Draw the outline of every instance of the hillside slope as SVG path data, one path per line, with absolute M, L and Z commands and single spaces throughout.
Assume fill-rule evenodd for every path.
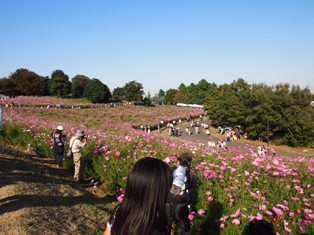
M 115 198 L 112 196 L 106 196 L 98 189 L 84 187 L 84 185 L 80 185 L 72 180 L 72 173 L 68 170 L 58 169 L 54 168 L 53 160 L 40 158 L 27 154 L 22 151 L 0 145 L 0 234 L 101 234 L 105 227 L 106 222 L 115 205 Z

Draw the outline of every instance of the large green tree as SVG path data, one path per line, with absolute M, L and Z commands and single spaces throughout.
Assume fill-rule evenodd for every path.
M 90 79 L 90 78 L 84 75 L 77 75 L 72 78 L 72 97 L 76 98 L 80 98 L 83 97 L 84 93 L 84 91 L 85 87 Z
M 107 85 L 103 84 L 100 80 L 96 79 L 93 79 L 89 80 L 85 87 L 84 92 L 84 97 L 86 97 L 88 99 L 93 103 L 104 103 L 109 102 L 111 95 L 110 91 Z
M 161 97 L 165 97 L 166 93 L 163 89 L 160 89 L 158 93 L 158 97 L 161 98 Z
M 125 100 L 125 93 L 123 88 L 119 87 L 118 87 L 114 89 L 112 95 L 114 100 L 117 101 L 121 101 Z
M 116 100 L 120 101 L 124 100 L 129 101 L 142 101 L 143 99 L 144 92 L 143 89 L 143 85 L 140 83 L 135 81 L 131 81 L 127 83 L 122 87 L 123 88 L 119 87 L 115 88 L 113 92 L 113 98 Z
M 1 78 L 0 81 L 0 93 L 10 96 L 12 96 L 16 95 L 17 91 L 16 92 L 16 87 L 12 80 L 7 78 Z
M 69 81 L 69 77 L 61 70 L 56 70 L 52 72 L 50 81 L 49 82 L 49 90 L 52 95 L 55 95 L 61 97 L 66 97 L 70 95 L 71 89 L 71 82 Z
M 175 104 L 176 102 L 175 98 L 178 91 L 179 90 L 174 89 L 170 88 L 172 89 L 168 89 L 166 92 L 166 97 L 165 95 L 166 103 L 169 104 Z
M 124 96 L 127 101 L 141 101 L 143 98 L 144 93 L 143 89 L 143 85 L 140 83 L 136 81 L 131 81 L 127 83 L 126 83 L 124 87 L 123 88 L 124 92 Z
M 47 95 L 47 79 L 37 74 L 36 73 L 23 68 L 19 69 L 18 69 L 13 73 L 9 76 L 9 78 L 14 85 L 15 87 L 14 91 L 15 95 Z M 10 84 L 6 84 L 9 85 L 10 87 Z

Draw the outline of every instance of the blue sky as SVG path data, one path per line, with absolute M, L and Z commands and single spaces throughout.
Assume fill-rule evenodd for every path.
M 250 83 L 265 83 L 269 85 L 280 83 L 298 84 L 304 89 L 307 85 L 314 93 L 314 1 L 294 0 L 251 0 L 243 1 L 237 0 L 195 1 L 177 0 L 127 1 L 109 0 L 0 0 L 0 77 L 6 77 L 19 68 L 26 68 L 44 76 L 50 76 L 52 71 L 60 68 L 71 78 L 77 74 L 83 74 L 91 78 L 98 78 L 112 90 L 117 87 L 121 87 L 127 82 L 135 80 L 143 84 L 145 92 L 150 92 L 152 96 L 161 89 L 177 88 L 182 82 L 188 85 L 192 82 L 196 83 L 202 79 L 218 84 L 229 83 L 241 77 Z

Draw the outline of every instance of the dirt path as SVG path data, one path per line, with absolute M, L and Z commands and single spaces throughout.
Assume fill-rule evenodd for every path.
M 80 185 L 72 180 L 72 173 L 68 170 L 54 168 L 53 160 L 41 158 L 26 154 L 19 150 L 15 150 L 11 147 L 5 147 L 0 144 L 0 234 L 89 234 L 101 234 L 105 227 L 106 222 L 115 205 L 115 197 L 111 196 L 105 196 L 101 190 L 87 187 Z

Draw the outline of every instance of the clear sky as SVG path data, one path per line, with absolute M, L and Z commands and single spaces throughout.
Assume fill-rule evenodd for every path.
M 6 77 L 19 68 L 26 68 L 44 76 L 50 76 L 52 71 L 60 68 L 71 78 L 77 74 L 83 74 L 91 78 L 98 78 L 111 89 L 124 86 L 126 82 L 135 80 L 143 84 L 145 92 L 150 92 L 152 96 L 161 89 L 177 88 L 181 82 L 188 85 L 192 82 L 196 83 L 202 79 L 218 84 L 229 83 L 241 77 L 250 83 L 265 83 L 269 85 L 280 83 L 298 84 L 304 89 L 307 85 L 314 93 L 314 0 L 203 0 L 149 0 L 143 1 L 127 0 L 0 0 L 0 77 Z

